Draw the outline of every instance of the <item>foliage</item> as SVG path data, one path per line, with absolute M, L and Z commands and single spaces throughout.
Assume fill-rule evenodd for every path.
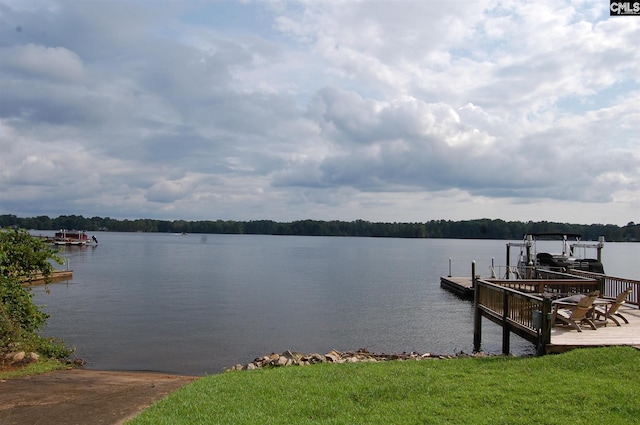
M 202 378 L 176 392 L 145 411 L 132 421 L 131 425 L 156 424 L 381 424 L 592 424 L 595 418 L 606 418 L 606 424 L 621 424 L 636 423 L 640 413 L 640 400 L 637 396 L 637 378 L 640 371 L 640 351 L 627 347 L 576 350 L 560 355 L 531 358 L 462 358 L 446 360 L 341 364 L 327 364 L 226 373 Z
M 302 220 L 284 223 L 267 220 L 245 221 L 218 220 L 214 221 L 156 220 L 152 219 L 120 220 L 98 217 L 86 218 L 74 215 L 51 218 L 44 216 L 29 218 L 19 218 L 14 215 L 0 215 L 0 227 L 16 227 L 42 230 L 73 229 L 92 231 L 106 230 L 118 232 L 160 232 L 183 233 L 295 235 L 316 236 L 347 236 L 370 237 L 475 239 L 490 239 L 521 240 L 526 233 L 543 232 L 564 232 L 581 234 L 584 240 L 596 240 L 603 235 L 607 241 L 640 241 L 640 226 L 631 221 L 625 226 L 594 224 L 588 225 L 548 222 L 526 222 L 483 219 L 462 221 L 434 220 L 422 223 L 380 223 L 358 220 L 348 222 L 340 221 Z
M 52 275 L 53 267 L 50 261 L 62 262 L 61 258 L 41 240 L 32 236 L 26 230 L 0 230 L 0 352 L 9 351 L 18 347 L 23 350 L 29 349 L 44 355 L 51 355 L 62 357 L 68 354 L 68 350 L 64 349 L 58 342 L 40 337 L 37 333 L 46 323 L 48 315 L 42 311 L 33 303 L 31 290 L 23 284 L 40 272 L 46 277 Z
M 22 367 L 16 369 L 2 370 L 0 368 L 0 380 L 4 379 L 8 379 L 34 375 L 67 368 L 68 366 L 64 363 L 51 358 L 42 358 L 37 362 L 30 363 Z

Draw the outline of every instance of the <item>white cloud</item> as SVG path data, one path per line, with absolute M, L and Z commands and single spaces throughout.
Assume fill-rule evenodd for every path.
M 74 81 L 81 80 L 84 74 L 84 68 L 81 59 L 73 52 L 63 47 L 53 47 L 37 46 L 33 44 L 0 48 L 0 67 L 6 71 L 23 75 L 31 75 L 36 78 L 40 77 L 51 78 L 66 81 Z
M 153 2 L 0 1 L 0 149 L 0 212 L 24 215 L 61 214 L 198 219 L 290 219 L 307 218 L 411 221 L 483 217 L 617 223 L 633 222 L 638 198 L 640 53 L 629 40 L 640 39 L 640 20 L 621 17 L 609 20 L 607 5 L 599 1 L 460 2 L 364 1 L 236 3 L 224 2 L 175 2 L 162 9 Z

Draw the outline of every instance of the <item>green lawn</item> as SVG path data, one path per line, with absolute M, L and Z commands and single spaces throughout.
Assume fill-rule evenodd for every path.
M 62 362 L 57 360 L 42 358 L 37 362 L 35 362 L 14 370 L 0 370 L 0 379 L 8 379 L 44 373 L 56 370 L 65 369 L 69 366 Z
M 373 363 L 331 364 L 232 372 L 202 378 L 176 392 L 140 414 L 130 424 L 435 424 L 590 424 L 627 424 L 640 422 L 640 351 L 626 347 L 575 350 L 565 354 L 531 358 L 496 357 Z

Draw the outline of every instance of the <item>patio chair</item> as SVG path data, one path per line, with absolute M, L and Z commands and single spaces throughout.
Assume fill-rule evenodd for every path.
M 594 308 L 593 304 L 595 300 L 599 295 L 599 291 L 595 291 L 581 298 L 577 303 L 573 304 L 559 302 L 555 304 L 555 306 L 552 317 L 552 323 L 556 326 L 556 321 L 561 321 L 560 325 L 568 325 L 580 332 L 582 332 L 581 325 L 583 323 L 587 324 L 591 329 L 596 330 L 596 326 L 592 319 L 588 315 Z
M 610 305 L 604 306 L 595 306 L 594 314 L 598 320 L 601 316 L 606 319 L 610 319 L 618 326 L 620 326 L 620 323 L 617 318 L 622 319 L 625 323 L 629 323 L 627 319 L 622 315 L 618 311 L 619 307 L 624 304 L 626 299 L 632 291 L 634 287 L 629 287 L 624 291 L 620 293 Z

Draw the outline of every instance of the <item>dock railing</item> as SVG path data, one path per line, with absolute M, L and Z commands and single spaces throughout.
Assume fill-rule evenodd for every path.
M 600 284 L 601 297 L 614 298 L 629 287 L 633 288 L 626 301 L 626 302 L 640 307 L 640 281 L 624 278 L 615 277 L 597 273 L 580 270 L 570 270 L 571 275 L 579 276 L 579 277 L 598 280 Z
M 538 353 L 544 353 L 546 345 L 550 343 L 550 328 L 551 298 L 538 296 L 531 293 L 526 293 L 510 287 L 505 282 L 511 283 L 514 281 L 500 281 L 499 284 L 488 280 L 476 279 L 475 285 L 474 350 L 479 352 L 481 348 L 481 319 L 484 317 L 503 327 L 503 337 L 502 350 L 503 354 L 508 354 L 510 350 L 510 333 L 512 332 L 536 345 Z
M 474 351 L 481 351 L 481 324 L 484 317 L 501 326 L 503 330 L 502 352 L 507 355 L 510 350 L 510 333 L 514 333 L 534 344 L 538 354 L 544 354 L 551 337 L 551 311 L 552 299 L 569 294 L 590 292 L 601 288 L 602 284 L 601 280 L 588 276 L 581 276 L 565 274 L 558 274 L 552 277 L 546 276 L 538 279 L 512 280 L 474 278 Z
M 507 287 L 525 293 L 532 293 L 544 295 L 551 297 L 567 296 L 571 294 L 587 293 L 600 288 L 600 282 L 595 279 L 584 279 L 572 277 L 566 278 L 557 278 L 552 280 L 544 279 L 528 279 L 512 280 L 486 279 L 486 281 L 497 284 L 503 287 Z

